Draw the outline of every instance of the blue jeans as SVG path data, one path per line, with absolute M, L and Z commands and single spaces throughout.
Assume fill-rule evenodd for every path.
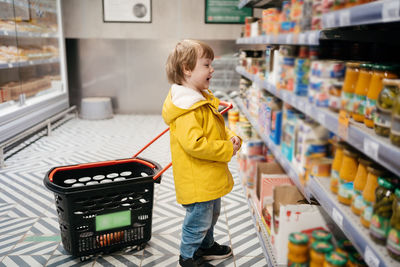
M 193 258 L 196 251 L 200 248 L 210 248 L 214 243 L 214 227 L 219 217 L 221 205 L 221 200 L 219 197 L 218 199 L 205 202 L 199 202 L 183 206 L 186 210 L 186 215 L 183 223 L 180 249 L 180 253 L 183 259 Z

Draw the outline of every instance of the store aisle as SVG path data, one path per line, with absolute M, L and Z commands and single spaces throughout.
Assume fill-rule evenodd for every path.
M 5 169 L 0 170 L 0 266 L 149 266 L 176 266 L 179 253 L 180 227 L 184 216 L 184 209 L 176 203 L 171 168 L 163 177 L 162 183 L 155 187 L 152 237 L 144 250 L 121 251 L 110 255 L 101 255 L 82 263 L 76 258 L 72 257 L 63 249 L 59 232 L 53 194 L 43 186 L 43 176 L 52 167 L 81 163 L 126 158 L 130 157 L 166 127 L 160 116 L 118 115 L 114 119 L 101 121 L 86 121 L 78 119 L 71 120 L 54 131 L 52 135 L 43 137 L 7 160 Z M 220 218 L 216 227 L 216 239 L 220 244 L 232 245 L 234 257 L 223 261 L 212 261 L 215 266 L 267 266 L 260 246 L 237 173 L 236 160 L 232 159 L 230 166 L 235 179 L 235 186 L 232 192 L 223 198 L 223 204 Z M 140 155 L 164 165 L 170 161 L 169 146 L 169 137 L 165 136 Z

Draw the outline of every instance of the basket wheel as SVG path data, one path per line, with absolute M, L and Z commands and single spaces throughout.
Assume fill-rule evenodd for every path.
M 93 256 L 94 255 L 90 255 L 88 256 L 82 256 L 80 257 L 80 261 L 83 262 L 88 260 L 92 258 Z
M 142 244 L 137 245 L 137 249 L 138 251 L 142 250 L 146 247 L 146 243 L 142 243 Z

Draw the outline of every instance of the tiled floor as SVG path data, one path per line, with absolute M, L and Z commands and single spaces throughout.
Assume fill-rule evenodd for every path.
M 111 120 L 89 121 L 73 119 L 55 130 L 51 136 L 46 136 L 31 144 L 6 160 L 6 168 L 0 170 L 0 266 L 169 266 L 177 266 L 181 227 L 185 210 L 176 202 L 171 169 L 163 176 L 162 184 L 155 186 L 152 228 L 152 237 L 144 250 L 138 251 L 129 249 L 108 255 L 99 255 L 80 263 L 80 259 L 69 255 L 62 247 L 53 193 L 46 189 L 43 184 L 45 173 L 53 167 L 80 163 L 127 158 L 131 156 L 166 127 L 160 116 L 118 115 Z M 220 218 L 216 226 L 215 234 L 216 240 L 220 243 L 232 246 L 234 256 L 223 261 L 210 262 L 217 266 L 266 266 L 267 264 L 259 244 L 237 173 L 235 159 L 230 163 L 230 168 L 235 178 L 235 186 L 232 192 L 223 198 L 223 204 Z M 168 134 L 140 155 L 164 165 L 170 161 Z

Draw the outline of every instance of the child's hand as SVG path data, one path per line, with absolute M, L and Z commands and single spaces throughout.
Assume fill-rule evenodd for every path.
M 236 155 L 237 151 L 240 149 L 241 145 L 240 139 L 236 136 L 232 137 L 230 140 L 233 144 L 233 156 Z

